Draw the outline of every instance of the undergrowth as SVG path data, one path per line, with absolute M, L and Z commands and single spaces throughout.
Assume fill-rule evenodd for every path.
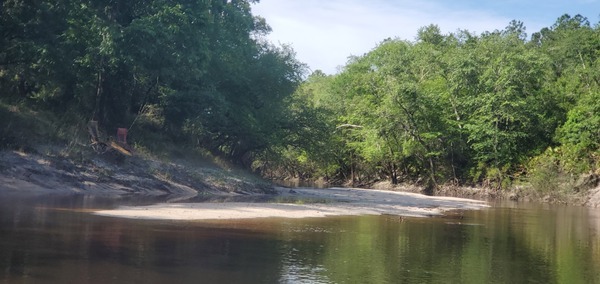
M 0 150 L 14 150 L 64 159 L 69 159 L 78 164 L 85 164 L 89 161 L 100 158 L 106 162 L 121 165 L 126 161 L 133 163 L 137 161 L 145 161 L 150 162 L 150 167 L 143 162 L 138 167 L 145 167 L 148 174 L 170 181 L 175 173 L 170 171 L 186 171 L 192 179 L 199 183 L 207 183 L 229 191 L 269 191 L 271 184 L 263 179 L 227 161 L 214 156 L 200 146 L 191 144 L 186 141 L 178 141 L 161 130 L 159 125 L 152 121 L 139 120 L 130 127 L 127 139 L 134 150 L 133 158 L 109 152 L 102 154 L 96 153 L 91 147 L 91 140 L 87 129 L 88 123 L 87 119 L 79 116 L 73 112 L 66 111 L 64 115 L 59 117 L 52 113 L 43 111 L 38 111 L 22 106 L 0 102 Z M 100 139 L 104 140 L 116 135 L 116 132 L 99 125 Z

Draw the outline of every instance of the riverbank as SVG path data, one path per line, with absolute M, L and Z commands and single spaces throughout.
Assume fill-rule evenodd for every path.
M 189 160 L 171 161 L 167 162 L 143 155 L 137 155 L 133 157 L 124 157 L 117 153 L 74 155 L 62 155 L 60 151 L 50 148 L 33 151 L 0 151 L 0 190 L 15 193 L 76 194 L 115 196 L 128 195 L 168 196 L 169 200 L 179 200 L 208 195 L 242 195 L 274 193 L 271 183 L 243 172 L 219 167 L 209 163 L 195 163 Z M 42 150 L 48 154 L 41 154 Z
M 564 185 L 562 190 L 552 191 L 542 191 L 536 190 L 529 185 L 514 186 L 507 189 L 499 190 L 482 187 L 477 187 L 446 185 L 439 186 L 433 193 L 436 196 L 444 196 L 465 198 L 483 200 L 509 200 L 517 202 L 534 202 L 558 204 L 566 204 L 580 206 L 595 207 L 600 207 L 600 184 L 591 183 L 587 184 L 580 183 L 575 185 Z M 379 182 L 370 186 L 374 189 L 396 191 L 422 192 L 422 187 L 409 184 L 403 184 L 393 185 L 389 182 Z
M 4 192 L 46 194 L 79 194 L 117 197 L 126 195 L 137 196 L 161 196 L 166 203 L 145 207 L 130 207 L 97 213 L 102 215 L 135 218 L 196 220 L 201 219 L 228 219 L 274 217 L 297 218 L 342 215 L 361 215 L 384 214 L 417 217 L 440 215 L 451 210 L 471 210 L 486 207 L 484 200 L 502 199 L 520 201 L 539 201 L 553 203 L 566 203 L 596 207 L 600 206 L 600 187 L 569 196 L 548 193 L 544 196 L 526 188 L 498 191 L 483 188 L 442 186 L 435 192 L 435 196 L 420 195 L 422 188 L 411 185 L 393 185 L 383 182 L 374 184 L 372 189 L 331 188 L 323 189 L 274 187 L 271 183 L 242 172 L 220 168 L 213 164 L 205 163 L 198 164 L 188 160 L 174 160 L 168 162 L 144 155 L 125 157 L 113 154 L 79 156 L 79 159 L 62 155 L 57 150 L 41 148 L 35 151 L 0 151 L 0 190 Z M 266 196 L 261 201 L 241 202 L 236 197 Z M 174 203 L 211 200 L 214 202 Z
M 151 196 L 164 196 L 165 203 L 144 207 L 129 207 L 97 213 L 101 215 L 131 218 L 190 220 L 207 219 L 230 219 L 272 217 L 302 218 L 341 215 L 360 215 L 387 214 L 416 217 L 440 215 L 450 210 L 471 210 L 485 207 L 486 202 L 448 197 L 433 197 L 415 193 L 391 191 L 339 188 L 321 189 L 276 187 L 262 179 L 208 164 L 195 164 L 190 161 L 175 161 L 165 162 L 146 156 L 123 157 L 116 153 L 104 155 L 88 155 L 77 160 L 70 156 L 63 155 L 51 148 L 40 149 L 33 151 L 0 151 L 0 190 L 13 193 L 99 195 L 117 197 L 126 195 Z M 259 202 L 224 202 L 222 197 L 236 197 L 266 196 Z M 174 202 L 189 202 L 201 199 L 205 202 L 181 203 Z M 205 198 L 219 201 L 206 202 Z
M 450 210 L 471 210 L 485 207 L 486 202 L 448 197 L 433 197 L 415 193 L 391 191 L 340 188 L 320 189 L 301 188 L 295 189 L 277 187 L 256 177 L 247 176 L 210 165 L 195 165 L 185 161 L 175 162 L 163 162 L 141 156 L 133 157 L 123 157 L 116 155 L 95 155 L 78 161 L 49 150 L 47 155 L 20 151 L 0 151 L 0 190 L 13 193 L 102 195 L 117 197 L 125 195 L 154 196 L 165 196 L 165 203 L 143 207 L 128 207 L 98 212 L 99 215 L 133 218 L 184 220 L 215 219 L 231 219 L 273 217 L 297 218 L 342 215 L 362 215 L 385 214 L 416 217 L 440 215 Z M 245 196 L 255 196 L 266 195 L 262 202 L 223 202 L 218 197 Z M 214 197 L 218 202 L 175 203 Z

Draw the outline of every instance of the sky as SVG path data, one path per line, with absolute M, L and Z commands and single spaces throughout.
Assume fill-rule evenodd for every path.
M 297 59 L 309 66 L 310 72 L 320 70 L 328 74 L 335 74 L 345 65 L 349 56 L 360 56 L 370 51 L 386 38 L 396 38 L 414 41 L 419 28 L 432 24 L 438 25 L 443 33 L 447 34 L 462 29 L 478 34 L 486 31 L 503 30 L 512 19 L 522 21 L 525 25 L 529 36 L 545 27 L 550 27 L 562 15 L 566 13 L 572 16 L 580 14 L 588 19 L 592 25 L 600 23 L 600 0 L 438 0 L 268 0 L 262 0 L 252 6 L 253 15 L 264 17 L 273 30 L 267 38 L 276 45 L 289 45 L 295 50 Z

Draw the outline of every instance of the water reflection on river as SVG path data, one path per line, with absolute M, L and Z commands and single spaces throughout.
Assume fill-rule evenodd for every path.
M 0 283 L 297 283 L 519 283 L 526 282 L 549 283 L 600 283 L 600 213 L 597 209 L 529 204 L 500 204 L 489 209 L 455 214 L 451 217 L 418 219 L 382 216 L 342 217 L 318 219 L 265 219 L 212 222 L 175 222 L 130 220 L 90 215 L 87 209 L 115 207 L 118 203 L 135 204 L 135 200 L 116 200 L 93 197 L 19 197 L 0 195 Z

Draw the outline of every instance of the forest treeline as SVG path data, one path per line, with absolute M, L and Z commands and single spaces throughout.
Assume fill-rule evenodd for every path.
M 338 74 L 328 76 L 318 71 L 312 73 L 295 94 L 295 108 L 315 113 L 313 127 L 320 129 L 304 147 L 288 147 L 279 150 L 278 170 L 285 172 L 284 176 L 343 178 L 358 184 L 387 179 L 394 183 L 418 181 L 429 188 L 443 183 L 484 185 L 496 188 L 505 188 L 525 179 L 540 189 L 549 190 L 574 182 L 583 174 L 597 175 L 600 162 L 600 24 L 591 25 L 585 17 L 563 15 L 551 26 L 527 36 L 523 22 L 511 21 L 505 29 L 477 34 L 464 30 L 442 35 L 438 26 L 432 25 L 421 28 L 415 41 L 386 39 L 365 55 L 352 57 Z
M 146 148 L 160 140 L 187 147 L 195 147 L 235 162 L 271 178 L 327 179 L 336 183 L 349 182 L 366 184 L 373 181 L 418 182 L 429 187 L 445 183 L 490 185 L 498 188 L 508 186 L 516 179 L 527 177 L 539 186 L 550 186 L 586 173 L 598 173 L 600 156 L 600 22 L 593 25 L 584 17 L 563 15 L 551 26 L 527 36 L 523 22 L 513 21 L 505 29 L 476 34 L 463 30 L 443 35 L 436 24 L 421 28 L 415 40 L 386 39 L 365 55 L 351 57 L 335 76 L 317 70 L 308 75 L 308 68 L 296 59 L 292 48 L 272 44 L 265 39 L 271 29 L 264 19 L 253 15 L 251 10 L 252 0 L 195 0 L 27 1 L 2 1 L 0 16 L 0 103 L 54 113 L 65 121 L 80 122 L 95 119 L 107 131 L 119 127 L 129 127 L 133 143 Z M 10 135 L 9 126 L 3 124 L 2 135 Z
M 130 127 L 130 137 L 143 145 L 161 140 L 201 147 L 211 152 L 250 166 L 254 155 L 289 137 L 288 132 L 296 132 L 294 118 L 288 115 L 286 101 L 302 81 L 306 67 L 295 59 L 293 51 L 285 46 L 274 46 L 264 39 L 270 28 L 263 18 L 252 16 L 251 5 L 254 1 L 197 0 L 169 1 L 161 0 L 93 1 L 89 0 L 33 1 L 2 1 L 0 13 L 0 92 L 2 101 L 50 111 L 75 121 L 96 120 L 109 133 L 117 127 Z

